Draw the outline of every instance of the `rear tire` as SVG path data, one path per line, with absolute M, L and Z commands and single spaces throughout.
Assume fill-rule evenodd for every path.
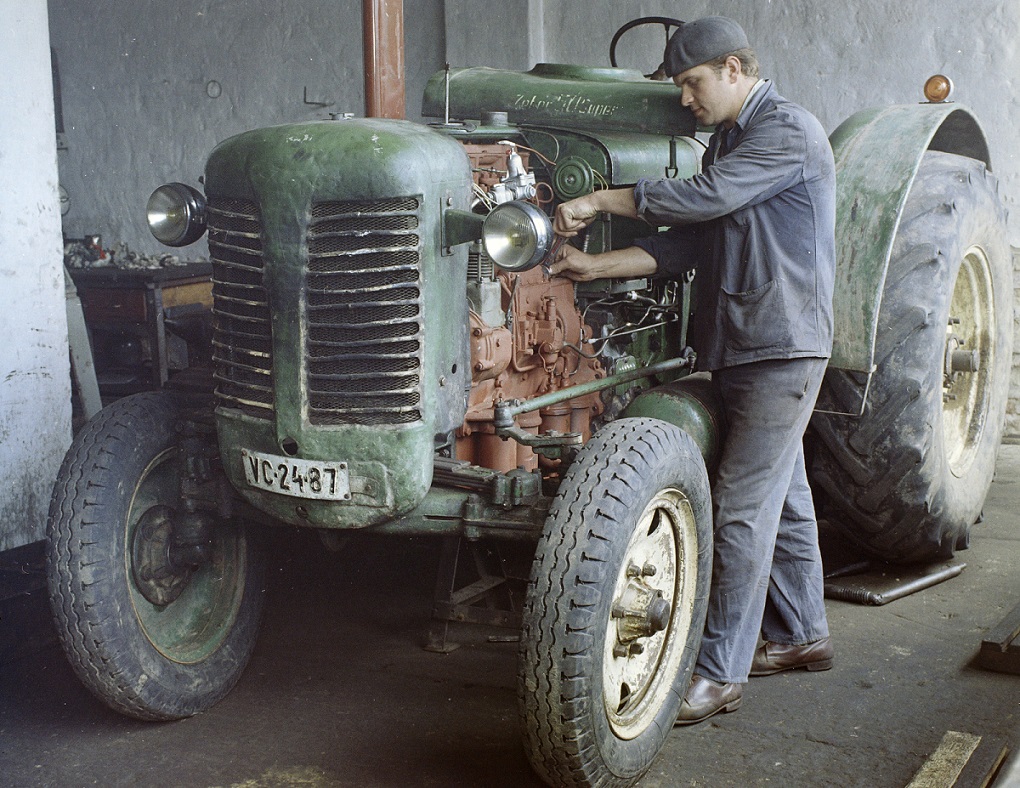
M 170 573 L 158 582 L 145 580 L 166 554 L 168 530 L 179 502 L 179 466 L 176 456 L 176 427 L 182 412 L 166 393 L 141 393 L 122 399 L 104 409 L 76 436 L 59 472 L 49 513 L 47 569 L 51 603 L 60 640 L 75 672 L 88 689 L 115 711 L 143 720 L 176 720 L 208 709 L 231 689 L 243 671 L 256 641 L 262 606 L 262 561 L 253 539 L 235 522 L 220 522 L 213 527 L 209 558 L 191 572 Z
M 608 424 L 587 443 L 566 473 L 550 511 L 534 560 L 524 612 L 519 669 L 519 696 L 526 751 L 536 772 L 551 786 L 630 786 L 646 772 L 671 732 L 694 667 L 703 630 L 711 572 L 712 535 L 709 483 L 702 456 L 692 438 L 673 425 L 650 418 L 625 418 Z
M 991 481 L 1003 427 L 1012 355 L 1012 274 L 1003 213 L 994 179 L 981 162 L 952 154 L 927 152 L 907 199 L 893 248 L 881 303 L 876 346 L 876 368 L 861 418 L 816 413 L 812 423 L 817 442 L 812 477 L 843 516 L 835 520 L 849 538 L 885 561 L 910 562 L 944 559 L 967 544 L 970 526 L 978 519 Z M 848 411 L 865 396 L 866 375 L 829 369 L 819 397 L 819 410 Z

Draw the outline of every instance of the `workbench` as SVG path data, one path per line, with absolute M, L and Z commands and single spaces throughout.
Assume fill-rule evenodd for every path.
M 91 341 L 99 388 L 104 400 L 143 390 L 161 389 L 174 371 L 185 369 L 208 358 L 211 338 L 211 263 L 185 263 L 156 269 L 124 269 L 111 266 L 70 270 L 78 291 Z

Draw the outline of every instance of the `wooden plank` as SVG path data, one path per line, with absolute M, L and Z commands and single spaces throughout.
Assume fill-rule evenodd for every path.
M 197 304 L 212 309 L 212 285 L 210 281 L 203 282 L 176 285 L 172 284 L 163 287 L 163 307 L 168 308 Z
M 938 747 L 912 779 L 906 788 L 952 788 L 963 769 L 980 742 L 981 737 L 966 733 L 951 731 L 947 731 Z
M 1020 605 L 1018 605 L 995 627 L 989 632 L 983 641 L 998 644 L 1001 650 L 1006 650 L 1009 644 L 1020 636 Z
M 978 663 L 984 668 L 1005 673 L 1020 674 L 1020 605 L 1018 605 L 995 627 L 991 630 L 982 641 L 978 656 Z

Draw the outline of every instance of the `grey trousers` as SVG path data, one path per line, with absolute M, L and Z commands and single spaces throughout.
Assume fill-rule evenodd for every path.
M 701 676 L 725 683 L 746 683 L 759 636 L 781 644 L 802 644 L 829 636 L 823 597 L 823 576 L 814 508 L 806 474 L 802 441 L 827 363 L 826 359 L 809 358 L 751 363 L 712 372 L 729 426 L 713 491 L 714 521 L 714 565 L 705 632 L 696 669 Z

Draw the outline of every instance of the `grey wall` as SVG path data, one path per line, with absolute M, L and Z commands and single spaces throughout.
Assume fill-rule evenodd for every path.
M 0 550 L 42 538 L 53 479 L 71 437 L 71 411 L 65 293 L 62 262 L 49 40 L 45 0 L 0 0 L 0 74 L 0 104 L 4 109 L 0 119 L 0 313 L 4 335 L 0 347 L 0 511 Z
M 550 58 L 604 66 L 611 36 L 618 26 L 637 16 L 658 15 L 692 19 L 709 14 L 728 15 L 743 24 L 762 62 L 764 75 L 773 78 L 782 94 L 814 111 L 829 132 L 852 113 L 865 107 L 923 101 L 921 89 L 926 78 L 936 73 L 949 74 L 956 86 L 954 100 L 971 107 L 982 121 L 989 139 L 993 166 L 1011 215 L 1010 232 L 1012 245 L 1020 246 L 1020 159 L 1015 130 L 1020 127 L 1020 108 L 1013 83 L 1020 70 L 1020 4 L 1012 0 L 903 0 L 857 0 L 835 3 L 830 0 L 785 0 L 773 2 L 738 0 L 686 0 L 682 3 L 639 0 L 560 0 L 545 4 L 546 55 Z M 643 48 L 627 46 L 627 37 L 621 43 L 632 64 L 650 72 L 661 58 L 662 36 L 657 36 Z
M 181 0 L 177 3 L 55 0 L 50 5 L 52 36 L 63 76 L 63 106 L 68 150 L 60 154 L 60 176 L 72 203 L 63 228 L 72 237 L 100 232 L 109 247 L 120 240 L 141 251 L 163 252 L 144 227 L 143 206 L 152 188 L 168 179 L 197 180 L 210 147 L 225 137 L 255 126 L 324 117 L 329 111 L 363 113 L 361 0 L 307 0 L 301 4 L 274 0 Z M 874 0 L 834 4 L 825 0 L 648 2 L 644 0 L 405 0 L 409 116 L 417 117 L 423 82 L 448 59 L 452 64 L 528 68 L 541 60 L 605 65 L 611 33 L 630 18 L 651 14 L 692 18 L 708 13 L 726 13 L 746 25 L 767 74 L 775 79 L 782 93 L 812 109 L 830 132 L 851 113 L 866 106 L 918 101 L 924 78 L 939 71 L 950 74 L 957 85 L 957 100 L 971 106 L 987 125 L 995 170 L 1011 213 L 1011 241 L 1020 246 L 1020 165 L 1013 134 L 1020 125 L 1020 103 L 1012 100 L 1011 75 L 1020 73 L 1020 3 L 997 0 L 903 0 L 895 4 Z M 663 40 L 660 32 L 622 40 L 623 63 L 649 71 L 659 62 Z M 209 97 L 211 80 L 219 84 L 219 97 Z M 201 242 L 184 254 L 204 254 Z M 327 108 L 305 104 L 306 99 L 331 104 Z
M 330 112 L 364 113 L 361 0 L 313 0 L 297 3 L 280 0 L 183 0 L 171 3 L 129 0 L 53 0 L 50 7 L 52 43 L 59 57 L 67 150 L 60 153 L 60 178 L 71 202 L 63 227 L 69 238 L 100 233 L 107 248 L 123 240 L 138 252 L 166 253 L 148 232 L 143 214 L 146 201 L 154 187 L 173 179 L 195 184 L 211 147 L 228 136 L 259 126 L 327 117 Z M 408 106 L 416 117 L 425 80 L 441 66 L 444 35 L 442 0 L 406 0 Z M 181 252 L 184 258 L 207 255 L 204 241 Z

